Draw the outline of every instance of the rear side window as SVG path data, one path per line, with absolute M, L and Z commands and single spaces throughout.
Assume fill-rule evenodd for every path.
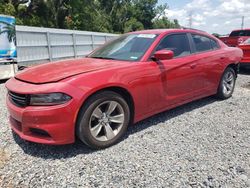
M 172 50 L 174 53 L 174 57 L 181 57 L 192 54 L 191 53 L 191 51 L 189 42 L 188 38 L 186 34 L 172 34 L 174 35 L 169 35 L 164 38 L 159 44 L 156 49 L 156 51 L 162 50 L 163 49 Z
M 195 46 L 196 52 L 201 52 L 208 51 L 216 49 L 220 48 L 219 47 L 218 43 L 214 40 L 204 36 L 198 35 L 196 35 L 192 34 L 193 41 Z
M 213 49 L 219 49 L 219 45 L 218 44 L 215 40 L 211 39 L 210 38 L 211 42 L 211 45 Z

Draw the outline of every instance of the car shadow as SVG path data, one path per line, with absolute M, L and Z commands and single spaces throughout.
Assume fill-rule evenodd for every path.
M 0 84 L 4 84 L 9 80 L 7 79 L 3 79 L 5 80 L 0 80 Z
M 17 134 L 13 132 L 13 137 L 15 141 L 22 149 L 26 154 L 46 159 L 56 159 L 69 158 L 74 157 L 80 154 L 88 154 L 93 153 L 99 150 L 94 150 L 89 148 L 78 140 L 73 144 L 59 146 L 55 146 L 39 144 L 26 141 L 22 140 Z M 208 98 L 201 99 L 197 101 L 189 103 L 173 109 L 158 114 L 144 120 L 133 125 L 129 127 L 127 132 L 123 138 L 122 138 L 121 142 L 129 137 L 130 135 L 135 134 L 152 126 L 157 126 L 159 123 L 167 121 L 180 115 L 191 111 L 195 109 L 203 107 L 216 101 L 215 97 L 206 97 Z M 105 149 L 108 150 L 109 148 Z
M 139 122 L 134 125 L 130 126 L 129 129 L 127 136 L 139 132 L 152 126 L 153 125 L 157 125 L 157 124 L 165 122 L 173 118 L 177 117 L 181 115 L 192 111 L 196 109 L 198 109 L 215 102 L 219 100 L 214 96 L 210 96 L 199 100 L 194 101 L 166 111 L 160 113 L 146 119 Z

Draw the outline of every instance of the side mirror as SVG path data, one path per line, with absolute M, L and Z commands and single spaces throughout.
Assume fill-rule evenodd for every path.
M 155 58 L 157 60 L 168 60 L 173 59 L 174 55 L 174 52 L 170 50 L 158 50 L 160 51 L 156 51 L 154 54 L 153 58 Z

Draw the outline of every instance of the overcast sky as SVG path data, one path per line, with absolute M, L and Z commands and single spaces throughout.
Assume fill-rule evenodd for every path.
M 241 22 L 242 16 L 245 16 L 245 28 L 250 28 L 250 0 L 158 0 L 159 4 L 167 3 L 169 6 L 169 10 L 166 11 L 167 16 L 171 19 L 178 19 L 181 25 L 188 27 L 189 25 L 189 15 L 192 14 L 192 27 L 206 31 L 210 33 L 229 34 L 232 30 L 241 28 Z

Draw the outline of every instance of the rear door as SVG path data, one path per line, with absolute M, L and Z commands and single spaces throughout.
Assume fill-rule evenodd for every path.
M 196 53 L 195 52 L 195 58 L 198 65 L 202 67 L 202 76 L 201 80 L 203 80 L 203 87 L 202 92 L 216 92 L 218 85 L 223 69 L 223 65 L 222 65 L 225 60 L 226 57 L 220 49 L 220 47 L 216 40 L 213 39 L 203 35 L 197 34 L 190 34 L 191 38 L 193 42 Z

